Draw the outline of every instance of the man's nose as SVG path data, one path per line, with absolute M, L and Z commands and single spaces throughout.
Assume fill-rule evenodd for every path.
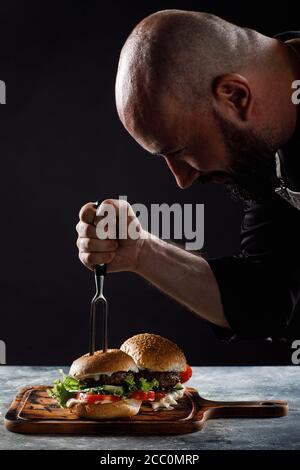
M 181 161 L 175 161 L 175 157 L 164 157 L 168 166 L 175 178 L 177 185 L 182 189 L 188 188 L 198 177 L 199 172 L 186 163 Z

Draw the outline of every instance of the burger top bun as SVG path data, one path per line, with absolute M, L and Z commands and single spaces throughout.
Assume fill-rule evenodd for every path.
M 88 353 L 80 357 L 73 362 L 70 369 L 69 374 L 70 375 L 78 379 L 92 375 L 118 372 L 122 371 L 127 372 L 127 371 L 138 372 L 138 368 L 131 357 L 123 351 L 116 349 L 108 349 L 105 353 L 101 350 L 97 351 L 91 357 Z
M 135 416 L 139 412 L 142 401 L 137 400 L 133 399 L 123 399 L 118 401 L 110 403 L 102 404 L 76 403 L 71 407 L 71 411 L 77 415 L 84 418 L 97 419 L 102 419 L 123 418 Z
M 186 370 L 186 359 L 180 348 L 173 342 L 161 336 L 148 333 L 136 335 L 128 339 L 121 345 L 120 349 L 130 355 L 140 369 L 147 369 L 151 371 L 161 372 L 172 371 L 180 372 Z

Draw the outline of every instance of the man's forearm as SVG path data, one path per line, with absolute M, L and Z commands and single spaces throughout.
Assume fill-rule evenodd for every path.
M 168 295 L 182 304 L 197 314 L 202 318 L 222 327 L 230 328 L 225 317 L 221 302 L 219 289 L 213 273 L 208 263 L 202 258 L 164 241 L 152 235 L 143 241 L 143 243 L 139 256 L 139 260 L 136 272 Z

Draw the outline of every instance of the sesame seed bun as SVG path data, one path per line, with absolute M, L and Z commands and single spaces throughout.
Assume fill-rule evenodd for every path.
M 131 357 L 123 351 L 116 349 L 110 349 L 105 352 L 101 350 L 96 352 L 91 357 L 88 353 L 80 357 L 73 362 L 70 369 L 69 374 L 70 375 L 78 379 L 95 374 L 105 374 L 105 372 L 111 373 L 123 371 L 126 372 L 130 371 L 137 372 L 138 368 Z
M 94 419 L 103 419 L 128 418 L 134 416 L 139 412 L 142 401 L 131 399 L 123 399 L 118 401 L 110 403 L 100 404 L 76 403 L 70 408 L 73 413 L 80 417 Z
M 180 348 L 173 342 L 161 336 L 148 333 L 136 335 L 128 339 L 121 345 L 120 349 L 132 357 L 139 369 L 147 369 L 151 371 L 162 372 L 171 371 L 180 372 L 186 370 L 186 359 Z

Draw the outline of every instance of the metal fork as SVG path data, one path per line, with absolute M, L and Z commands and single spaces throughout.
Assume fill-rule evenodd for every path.
M 94 273 L 96 289 L 96 292 L 91 302 L 90 317 L 90 324 L 89 347 L 89 352 L 90 356 L 94 354 L 95 350 L 95 336 L 96 314 L 99 307 L 101 307 L 102 315 L 102 328 L 101 332 L 102 348 L 103 352 L 106 352 L 108 348 L 108 329 L 107 325 L 108 321 L 108 308 L 107 301 L 103 294 L 104 278 L 106 274 L 107 266 L 106 264 L 99 264 L 94 267 Z M 97 201 L 96 206 L 98 208 L 102 201 Z

